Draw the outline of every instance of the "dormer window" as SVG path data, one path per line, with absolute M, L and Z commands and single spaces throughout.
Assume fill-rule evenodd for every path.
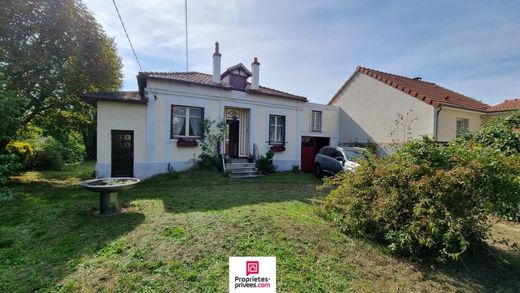
M 240 63 L 227 69 L 221 76 L 222 81 L 230 86 L 235 90 L 245 91 L 247 87 L 247 82 L 248 78 L 252 76 L 252 73 L 242 64 Z

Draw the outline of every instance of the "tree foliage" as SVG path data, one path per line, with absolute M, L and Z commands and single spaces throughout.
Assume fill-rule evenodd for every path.
M 468 133 L 461 138 L 461 142 L 472 143 L 477 143 L 481 145 L 492 149 L 497 152 L 502 152 L 508 155 L 516 155 L 520 154 L 520 111 L 517 111 L 505 117 L 500 117 L 494 118 L 484 123 L 479 131 L 474 133 Z
M 95 119 L 95 111 L 80 100 L 78 95 L 87 91 L 106 91 L 117 90 L 121 84 L 121 61 L 117 54 L 113 39 L 108 37 L 87 8 L 78 0 L 31 0 L 25 1 L 7 0 L 2 5 L 0 17 L 0 72 L 4 77 L 3 84 L 6 89 L 28 99 L 24 107 L 24 124 L 35 123 L 53 136 L 71 129 L 82 132 L 85 140 L 91 140 L 93 135 L 93 126 Z

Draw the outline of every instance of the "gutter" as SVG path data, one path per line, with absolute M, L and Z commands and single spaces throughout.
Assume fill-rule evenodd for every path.
M 438 141 L 438 137 L 439 121 L 439 114 L 442 109 L 442 104 L 439 104 L 439 106 L 435 108 L 435 112 L 434 129 L 434 137 L 436 141 Z

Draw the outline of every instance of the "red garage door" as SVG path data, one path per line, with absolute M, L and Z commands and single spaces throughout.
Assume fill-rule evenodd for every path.
M 313 172 L 314 164 L 314 159 L 317 153 L 321 147 L 329 145 L 330 138 L 326 137 L 318 137 L 302 136 L 301 159 L 301 170 L 304 172 Z

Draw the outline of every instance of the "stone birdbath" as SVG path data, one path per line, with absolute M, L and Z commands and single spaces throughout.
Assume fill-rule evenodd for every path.
M 121 205 L 119 201 L 119 192 L 130 189 L 135 185 L 141 181 L 137 178 L 123 177 L 113 177 L 111 178 L 104 178 L 88 180 L 80 182 L 80 185 L 88 191 L 96 192 L 100 194 L 100 206 L 99 215 L 106 216 L 110 216 L 119 214 L 122 212 Z

